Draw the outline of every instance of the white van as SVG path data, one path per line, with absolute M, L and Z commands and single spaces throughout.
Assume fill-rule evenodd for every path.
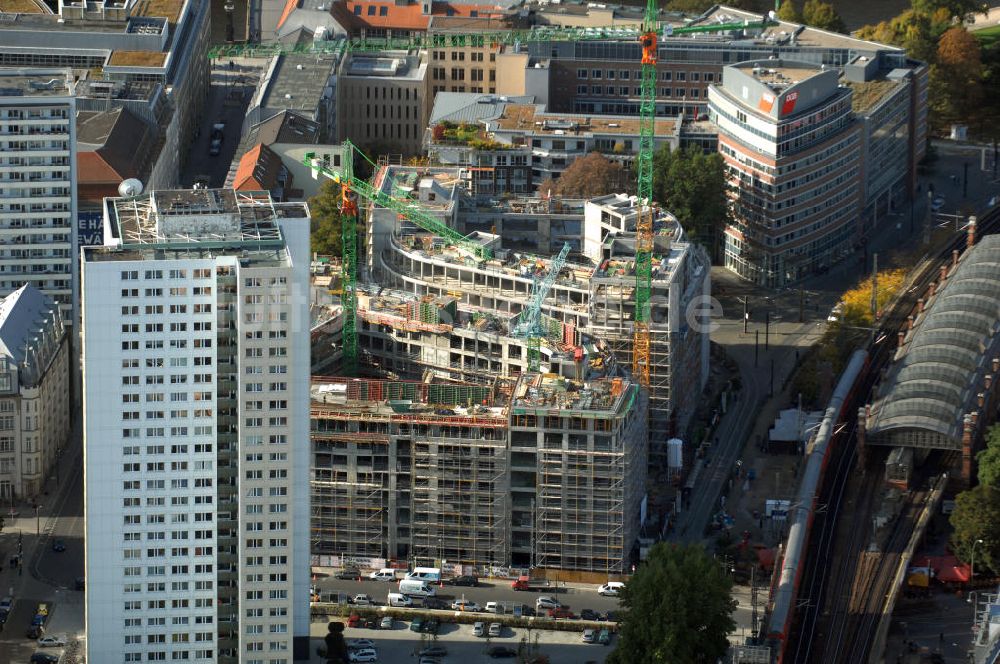
M 399 593 L 388 593 L 388 605 L 391 607 L 413 607 L 413 600 L 407 595 Z
M 495 601 L 491 601 L 486 603 L 485 607 L 485 611 L 490 613 L 501 614 L 505 612 L 503 605 L 499 602 Z
M 429 585 L 425 582 L 418 579 L 405 579 L 399 582 L 399 592 L 404 594 L 422 597 L 432 597 L 436 595 L 436 591 Z
M 405 578 L 408 579 L 417 579 L 432 583 L 441 582 L 441 568 L 416 567 L 411 571 L 406 573 Z
M 370 579 L 378 581 L 394 581 L 396 578 L 395 570 L 388 568 L 384 568 L 369 574 Z

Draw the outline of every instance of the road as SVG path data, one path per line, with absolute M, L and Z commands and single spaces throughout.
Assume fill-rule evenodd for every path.
M 14 608 L 0 636 L 0 664 L 20 664 L 27 661 L 36 648 L 34 642 L 24 637 L 38 603 L 45 602 L 50 608 L 50 617 L 46 627 L 48 634 L 63 634 L 74 638 L 83 635 L 84 594 L 73 589 L 76 578 L 83 575 L 83 485 L 80 431 L 77 425 L 56 472 L 58 480 L 52 478 L 41 500 L 38 519 L 29 506 L 18 506 L 19 518 L 8 520 L 0 539 L 0 548 L 4 553 L 4 568 L 0 573 L 0 595 L 14 594 Z M 18 532 L 22 533 L 25 563 L 19 573 L 9 567 L 9 553 L 15 549 Z M 66 552 L 52 552 L 51 543 L 54 538 L 62 539 L 66 546 Z M 64 657 L 61 664 L 71 664 L 72 658 Z M 51 652 L 62 652 L 61 648 Z
M 437 597 L 448 600 L 464 598 L 484 606 L 488 601 L 516 602 L 533 606 L 536 598 L 545 595 L 554 597 L 577 613 L 582 609 L 586 608 L 601 612 L 618 610 L 618 599 L 611 597 L 604 597 L 597 594 L 596 588 L 566 587 L 554 588 L 548 592 L 537 592 L 515 591 L 510 588 L 510 581 L 499 581 L 493 582 L 481 582 L 479 588 L 446 586 L 437 589 L 438 593 Z M 396 592 L 396 584 L 368 580 L 358 581 L 350 581 L 327 578 L 316 581 L 322 593 L 335 592 L 351 596 L 362 593 L 367 594 L 377 601 L 386 602 L 388 592 Z
M 510 662 L 515 660 L 507 659 L 494 660 L 485 655 L 484 651 L 490 646 L 503 645 L 516 650 L 523 639 L 527 639 L 526 647 L 537 641 L 538 652 L 548 656 L 550 664 L 579 664 L 604 662 L 613 648 L 594 644 L 583 644 L 581 638 L 581 632 L 573 631 L 530 630 L 505 628 L 501 637 L 488 639 L 472 636 L 472 626 L 445 623 L 441 626 L 436 645 L 445 647 L 449 653 L 442 659 L 442 664 L 484 664 L 488 662 Z M 347 640 L 363 638 L 373 640 L 381 662 L 397 663 L 418 661 L 411 655 L 420 642 L 417 634 L 407 629 L 407 624 L 397 620 L 392 630 L 378 630 L 346 628 L 343 634 Z M 321 637 L 326 634 L 326 623 L 312 623 L 311 631 L 310 663 L 322 664 L 325 660 L 317 656 L 316 650 L 323 642 Z
M 206 101 L 198 136 L 192 143 L 181 176 L 181 186 L 190 187 L 198 176 L 208 175 L 211 187 L 223 187 L 240 140 L 242 126 L 249 102 L 260 75 L 260 69 L 234 62 L 232 70 L 228 63 L 214 61 L 210 77 L 209 97 Z M 209 154 L 212 126 L 219 122 L 226 124 L 221 153 L 215 157 Z

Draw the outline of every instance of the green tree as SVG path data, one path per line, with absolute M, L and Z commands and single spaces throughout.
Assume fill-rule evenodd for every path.
M 957 495 L 955 508 L 950 517 L 953 533 L 951 539 L 952 548 L 959 559 L 965 562 L 971 562 L 974 545 L 976 569 L 988 570 L 994 573 L 1000 571 L 1000 488 L 981 484 Z M 982 544 L 975 544 L 977 540 L 982 540 Z
M 1000 424 L 994 424 L 986 431 L 986 447 L 978 453 L 976 459 L 978 466 L 978 479 L 980 484 L 1000 488 Z
M 592 152 L 587 155 L 574 160 L 554 183 L 548 179 L 540 185 L 539 190 L 542 195 L 546 195 L 550 190 L 553 194 L 566 198 L 590 198 L 634 189 L 634 185 L 627 181 L 626 171 L 620 162 L 611 160 L 596 152 Z
M 846 27 L 843 21 L 831 3 L 825 2 L 822 0 L 806 0 L 803 7 L 802 14 L 803 20 L 807 25 L 821 29 L 837 32 L 846 32 Z
M 310 232 L 310 243 L 311 251 L 320 255 L 340 256 L 342 244 L 342 217 L 339 207 L 341 198 L 340 185 L 332 180 L 327 180 L 321 186 L 317 194 L 308 200 L 311 217 Z
M 796 23 L 802 23 L 803 21 L 802 17 L 795 5 L 794 0 L 783 0 L 781 3 L 777 12 L 777 17 L 781 20 Z
M 650 551 L 649 556 L 626 585 L 621 595 L 621 629 L 617 647 L 607 660 L 608 664 L 690 664 L 713 663 L 725 655 L 729 647 L 727 636 L 736 627 L 732 615 L 736 605 L 731 596 L 732 582 L 726 570 L 699 545 L 678 546 L 659 542 Z
M 654 198 L 665 209 L 675 215 L 690 236 L 708 247 L 713 257 L 717 258 L 724 230 L 729 218 L 729 208 L 726 192 L 725 165 L 721 155 L 717 153 L 706 154 L 695 145 L 682 150 L 672 151 L 668 145 L 663 145 L 654 156 Z
M 954 18 L 961 19 L 971 14 L 988 12 L 989 4 L 980 0 L 911 0 L 911 5 L 914 11 L 929 15 L 933 14 L 939 10 L 943 10 L 947 11 L 950 18 Z

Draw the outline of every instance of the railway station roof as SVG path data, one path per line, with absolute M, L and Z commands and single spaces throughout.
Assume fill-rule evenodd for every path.
M 965 252 L 944 282 L 915 319 L 913 329 L 908 332 L 879 388 L 865 428 L 871 443 L 950 449 L 959 449 L 962 440 L 964 416 L 978 407 L 976 401 L 984 375 L 990 371 L 992 359 L 1000 354 L 1000 254 L 1000 235 L 989 235 Z

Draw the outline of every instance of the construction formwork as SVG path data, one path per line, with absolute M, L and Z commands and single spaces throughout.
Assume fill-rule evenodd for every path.
M 508 416 L 504 404 L 509 387 L 337 378 L 314 378 L 312 394 L 312 552 L 404 560 L 430 564 L 440 560 L 482 567 L 507 558 L 506 500 L 507 490 L 506 435 Z
M 526 376 L 519 385 L 511 408 L 513 441 L 525 441 L 524 436 L 538 430 L 537 477 L 532 498 L 530 566 L 566 570 L 595 571 L 617 574 L 627 571 L 630 551 L 639 530 L 639 504 L 645 491 L 647 444 L 645 393 L 635 384 L 616 379 L 601 382 L 582 389 L 567 381 L 548 381 L 539 376 Z

